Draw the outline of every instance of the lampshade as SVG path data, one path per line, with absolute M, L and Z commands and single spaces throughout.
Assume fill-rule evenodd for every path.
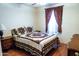
M 5 29 L 6 31 L 6 27 L 2 24 L 0 24 L 0 30 L 4 31 Z

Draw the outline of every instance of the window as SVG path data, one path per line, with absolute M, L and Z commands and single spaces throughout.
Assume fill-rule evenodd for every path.
M 51 16 L 51 18 L 50 18 L 47 28 L 48 26 L 48 31 L 47 29 L 48 34 L 52 35 L 53 32 L 53 34 L 58 32 L 58 25 L 56 21 L 55 14 L 54 16 L 54 11 L 53 9 Z
M 57 32 L 62 33 L 62 16 L 63 10 L 63 6 L 58 6 L 60 7 L 49 8 L 45 9 L 46 21 L 46 32 L 50 34 L 57 33 Z

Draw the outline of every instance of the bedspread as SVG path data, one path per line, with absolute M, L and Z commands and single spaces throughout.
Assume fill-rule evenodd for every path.
M 38 36 L 34 35 L 36 36 L 31 36 L 30 35 L 33 35 L 31 34 L 33 33 L 29 34 L 29 36 L 28 35 L 25 35 L 17 36 L 15 40 L 16 43 L 15 43 L 17 47 L 19 47 L 26 50 L 27 51 L 28 51 L 33 55 L 45 55 L 53 48 L 57 48 L 59 43 L 59 41 L 57 35 L 58 34 L 51 35 L 51 36 L 46 34 L 41 36 L 41 38 L 38 34 Z

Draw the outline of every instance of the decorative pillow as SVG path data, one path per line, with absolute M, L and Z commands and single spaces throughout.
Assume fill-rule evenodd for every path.
M 23 34 L 25 34 L 25 31 L 23 27 L 21 27 L 17 29 L 18 31 L 18 33 Z
M 24 27 L 27 33 L 32 32 L 32 27 Z
M 18 33 L 16 29 L 12 29 L 11 31 L 12 35 L 18 35 Z

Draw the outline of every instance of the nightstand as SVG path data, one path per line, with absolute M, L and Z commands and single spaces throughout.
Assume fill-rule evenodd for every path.
M 8 37 L 4 37 L 1 41 L 2 46 L 2 50 L 6 50 L 11 48 L 13 45 L 13 40 L 12 36 L 6 36 Z

